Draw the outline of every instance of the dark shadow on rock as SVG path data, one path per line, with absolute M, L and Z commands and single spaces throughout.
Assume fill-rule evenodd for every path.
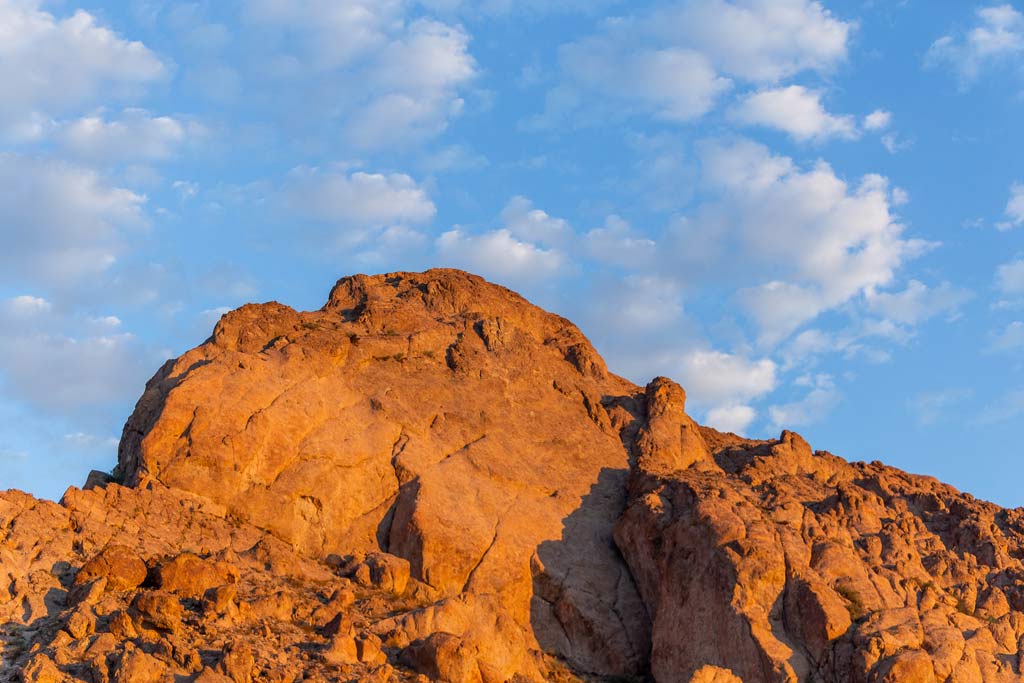
M 613 526 L 625 508 L 629 470 L 604 468 L 579 507 L 563 520 L 562 540 L 544 542 L 538 548 L 532 563 L 533 593 L 531 604 L 531 625 L 540 646 L 546 651 L 562 659 L 577 670 L 600 675 L 641 678 L 646 676 L 650 650 L 650 619 L 627 566 L 613 540 Z

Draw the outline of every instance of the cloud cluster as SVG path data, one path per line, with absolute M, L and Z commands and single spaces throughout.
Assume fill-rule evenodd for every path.
M 1005 209 L 1005 214 L 1006 220 L 996 224 L 997 229 L 1001 231 L 1006 231 L 1024 225 L 1024 183 L 1014 182 L 1010 189 L 1010 197 Z
M 205 132 L 204 127 L 197 123 L 168 116 L 155 116 L 143 109 L 131 108 L 124 110 L 117 118 L 107 118 L 101 115 L 90 115 L 55 125 L 52 135 L 61 147 L 72 157 L 89 163 L 166 161 L 174 158 L 188 141 L 201 138 Z
M 1009 4 L 1002 4 L 979 8 L 975 11 L 976 23 L 966 34 L 958 36 L 947 35 L 940 38 L 932 44 L 926 56 L 926 65 L 947 65 L 956 72 L 964 88 L 977 78 L 983 69 L 1024 56 L 1024 15 Z
M 892 193 L 885 178 L 873 174 L 864 177 L 852 188 L 822 161 L 804 171 L 789 158 L 776 155 L 757 143 L 744 141 L 708 143 L 703 150 L 704 178 L 716 198 L 699 209 L 691 220 L 678 226 L 675 232 L 676 249 L 684 255 L 690 244 L 719 244 L 717 258 L 730 260 L 745 277 L 756 276 L 757 280 L 739 291 L 739 302 L 759 328 L 762 342 L 771 346 L 823 312 L 890 283 L 900 265 L 928 246 L 917 240 L 903 238 L 904 227 L 892 212 Z M 706 262 L 706 250 L 697 250 L 697 257 Z
M 705 421 L 711 426 L 728 431 L 743 432 L 756 417 L 756 412 L 747 402 L 763 397 L 775 389 L 778 381 L 776 364 L 769 359 L 751 360 L 742 356 L 711 350 L 697 350 L 684 353 L 679 362 L 678 377 L 687 390 L 692 402 L 697 408 L 706 410 Z
M 121 329 L 121 321 L 112 316 L 88 317 L 61 311 L 45 299 L 28 294 L 0 301 L 0 385 L 3 389 L 0 393 L 51 415 L 92 415 L 113 403 L 124 403 L 126 398 L 138 394 L 156 359 L 135 336 Z
M 821 101 L 821 93 L 796 85 L 786 87 L 761 90 L 744 97 L 731 113 L 733 119 L 740 124 L 769 127 L 785 132 L 798 141 L 823 141 L 831 138 L 854 139 L 859 133 L 855 119 L 851 116 L 835 116 L 826 111 Z
M 66 289 L 85 277 L 105 272 L 114 264 L 131 234 L 145 227 L 147 223 L 143 210 L 146 198 L 129 190 L 113 185 L 108 178 L 89 168 L 55 160 L 0 152 L 0 186 L 6 189 L 0 193 L 0 214 L 4 230 L 4 248 L 0 254 L 0 281 Z
M 371 230 L 392 226 L 424 223 L 432 219 L 436 209 L 427 192 L 408 175 L 397 173 L 387 174 L 350 171 L 344 168 L 329 168 L 297 167 L 290 172 L 281 192 L 281 198 L 286 208 L 300 216 L 334 227 L 340 243 L 358 242 L 366 238 Z
M 273 83 L 282 88 L 298 89 L 310 106 L 305 114 L 298 112 L 288 115 L 320 117 L 342 123 L 341 129 L 348 145 L 370 150 L 415 143 L 437 135 L 445 129 L 449 120 L 460 113 L 464 103 L 460 91 L 477 76 L 478 68 L 469 51 L 469 36 L 461 27 L 424 17 L 412 19 L 412 3 L 401 0 L 356 0 L 340 3 L 329 0 L 258 0 L 245 6 L 245 15 L 256 33 L 268 43 L 255 48 L 269 52 L 267 59 L 275 68 Z M 262 88 L 265 74 L 252 74 L 253 87 Z
M 165 77 L 167 69 L 161 59 L 139 42 L 126 40 L 109 29 L 98 24 L 92 15 L 82 9 L 61 20 L 43 10 L 38 0 L 0 0 L 0 80 L 3 95 L 0 99 L 0 133 L 9 138 L 31 140 L 41 137 L 52 118 L 81 107 L 131 96 L 148 84 Z
M 565 82 L 549 101 L 549 110 L 541 120 L 550 120 L 564 113 L 556 110 L 574 107 L 580 98 L 571 96 L 574 91 L 592 91 L 616 99 L 628 111 L 643 112 L 669 121 L 684 122 L 700 118 L 714 107 L 721 96 L 733 88 L 736 83 L 771 84 L 805 71 L 827 72 L 847 56 L 847 44 L 853 25 L 835 18 L 820 2 L 809 0 L 682 0 L 643 13 L 606 20 L 598 33 L 561 47 L 560 60 Z

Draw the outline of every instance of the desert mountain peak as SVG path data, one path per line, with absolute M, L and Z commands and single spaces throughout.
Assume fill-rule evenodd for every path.
M 194 681 L 403 680 L 419 675 L 461 683 L 648 676 L 661 683 L 813 681 L 1020 681 L 1024 637 L 1024 526 L 1020 512 L 983 503 L 936 482 L 877 464 L 851 464 L 786 431 L 775 441 L 751 441 L 700 426 L 686 414 L 686 391 L 669 378 L 656 378 L 643 389 L 613 374 L 576 326 L 503 288 L 460 270 L 343 277 L 318 311 L 299 312 L 280 304 L 247 305 L 222 317 L 209 340 L 158 370 L 125 426 L 114 483 L 95 476 L 86 490 L 71 489 L 59 506 L 13 492 L 0 495 L 0 570 L 6 573 L 4 667 L 28 680 Z

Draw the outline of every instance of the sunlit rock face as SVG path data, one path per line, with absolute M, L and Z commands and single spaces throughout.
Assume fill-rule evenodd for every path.
M 246 681 L 411 680 L 416 674 L 443 681 L 575 680 L 611 675 L 668 682 L 1019 681 L 1024 625 L 1021 513 L 978 501 L 942 484 L 877 464 L 852 464 L 813 448 L 791 431 L 774 441 L 751 441 L 700 426 L 686 414 L 686 392 L 669 378 L 657 378 L 642 388 L 612 374 L 578 328 L 501 287 L 459 270 L 343 278 L 319 311 L 298 312 L 277 303 L 246 306 L 224 316 L 208 341 L 158 370 L 126 425 L 113 478 L 93 474 L 85 490 L 70 489 L 59 505 L 14 492 L 0 495 L 0 560 L 3 675 L 34 681 Z

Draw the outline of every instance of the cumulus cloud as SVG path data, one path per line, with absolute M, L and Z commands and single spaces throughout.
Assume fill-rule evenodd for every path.
M 343 241 L 359 241 L 367 235 L 369 230 L 400 224 L 416 224 L 430 221 L 437 212 L 426 191 L 408 175 L 397 173 L 390 174 L 351 172 L 343 168 L 321 168 L 299 167 L 290 172 L 282 192 L 282 199 L 287 208 L 309 219 L 335 226 L 341 230 L 339 234 Z
M 667 258 L 687 258 L 687 252 L 695 253 L 693 267 L 708 259 L 707 250 L 693 248 L 696 239 L 725 249 L 712 264 L 737 269 L 737 278 L 756 279 L 738 293 L 739 302 L 761 330 L 762 342 L 773 345 L 807 321 L 862 294 L 888 284 L 904 261 L 926 249 L 929 244 L 903 238 L 903 228 L 891 211 L 892 195 L 885 177 L 866 175 L 853 187 L 837 176 L 829 165 L 821 161 L 803 171 L 788 157 L 772 155 L 766 147 L 743 140 L 734 142 L 710 142 L 703 147 L 704 180 L 717 198 L 698 209 L 692 218 L 674 229 L 676 245 Z
M 772 82 L 806 71 L 827 72 L 846 58 L 848 41 L 855 25 L 835 18 L 818 0 L 691 0 L 678 3 L 655 13 L 649 25 L 652 34 L 662 39 L 682 40 L 710 56 L 718 68 L 728 74 L 751 81 Z
M 124 249 L 127 234 L 147 225 L 142 211 L 146 198 L 125 189 L 116 187 L 106 178 L 92 170 L 63 162 L 11 154 L 0 154 L 0 186 L 6 189 L 0 193 L 0 223 L 5 237 L 3 250 L 0 254 L 0 281 L 21 278 L 21 282 L 41 283 L 47 286 L 68 285 L 87 275 L 95 275 L 108 269 Z
M 618 265 L 623 267 L 642 268 L 653 261 L 657 251 L 657 245 L 654 241 L 635 232 L 628 222 L 615 214 L 607 218 L 603 227 L 592 229 L 583 236 L 583 245 L 586 252 L 590 257 L 602 262 Z
M 497 230 L 478 235 L 469 234 L 457 229 L 444 232 L 436 239 L 436 247 L 441 258 L 446 264 L 471 270 L 505 283 L 520 284 L 552 276 L 558 272 L 565 262 L 563 255 L 552 249 L 544 249 L 532 243 L 519 240 L 505 227 Z
M 959 309 L 974 296 L 970 291 L 955 287 L 947 282 L 931 288 L 916 280 L 911 280 L 902 292 L 868 293 L 868 305 L 870 310 L 896 322 L 911 325 L 916 325 L 938 315 L 953 317 L 959 314 Z
M 88 12 L 80 9 L 68 17 L 58 18 L 42 9 L 39 0 L 0 0 L 0 127 L 8 136 L 29 139 L 42 137 L 51 118 L 75 108 L 88 105 L 101 99 L 108 101 L 133 95 L 146 85 L 165 76 L 166 68 L 160 59 L 140 42 L 126 40 L 102 25 Z
M 348 143 L 360 148 L 371 149 L 412 144 L 441 133 L 465 105 L 459 92 L 477 76 L 477 64 L 469 52 L 470 37 L 462 28 L 424 17 L 408 20 L 413 13 L 411 4 L 400 0 L 336 2 L 332 0 L 302 0 L 298 2 L 259 0 L 246 6 L 246 17 L 265 34 L 281 39 L 268 45 L 273 54 L 267 61 L 275 67 L 275 81 L 305 93 L 312 106 L 301 115 L 343 120 L 342 133 Z
M 998 266 L 996 273 L 996 286 L 999 291 L 1006 295 L 1017 295 L 1024 294 L 1024 257 Z
M 742 124 L 772 128 L 786 133 L 799 142 L 822 141 L 832 138 L 853 139 L 860 135 L 853 116 L 843 115 L 838 116 L 828 113 L 821 102 L 821 93 L 796 85 L 785 87 L 758 91 L 743 98 L 731 113 L 733 119 Z
M 828 373 L 800 377 L 795 384 L 809 388 L 804 396 L 794 402 L 770 406 L 768 410 L 769 416 L 775 428 L 795 428 L 818 422 L 827 416 L 841 400 L 842 396 L 836 387 L 833 379 Z
M 120 322 L 109 316 L 91 318 L 59 311 L 48 301 L 39 297 L 24 295 L 0 302 L 0 383 L 5 396 L 50 414 L 66 416 L 73 413 L 90 413 L 114 403 L 122 403 L 126 397 L 138 394 L 155 361 L 135 336 L 120 330 Z
M 983 69 L 1024 55 L 1024 16 L 1010 4 L 1001 4 L 988 7 L 978 8 L 975 12 L 976 23 L 966 34 L 957 36 L 946 35 L 940 38 L 931 45 L 926 56 L 926 65 L 946 65 L 957 72 L 962 85 L 967 85 L 977 77 Z
M 98 115 L 84 117 L 59 125 L 54 136 L 60 145 L 73 157 L 93 162 L 152 161 L 162 161 L 174 158 L 189 138 L 196 138 L 204 134 L 204 128 L 198 124 L 166 116 L 154 116 L 143 109 L 126 109 L 118 118 L 108 119 Z
M 863 127 L 867 130 L 873 131 L 884 130 L 890 126 L 892 119 L 892 114 L 888 111 L 879 109 L 872 112 L 864 118 Z
M 1011 186 L 1009 199 L 1005 209 L 1006 220 L 1002 222 L 997 223 L 996 228 L 1001 231 L 1004 231 L 1024 225 L 1024 183 L 1016 182 Z
M 277 27 L 298 32 L 301 48 L 314 65 L 320 68 L 329 69 L 347 66 L 387 43 L 395 25 L 401 25 L 406 4 L 403 0 L 349 0 L 342 2 L 331 0 L 253 0 L 245 4 L 246 17 L 254 23 Z
M 768 394 L 777 386 L 776 364 L 769 359 L 751 360 L 742 356 L 711 350 L 695 350 L 684 354 L 679 362 L 679 378 L 690 399 L 703 406 L 735 406 Z
M 757 411 L 750 406 L 742 405 L 715 407 L 706 413 L 703 422 L 707 425 L 722 431 L 742 434 L 757 417 Z
M 772 83 L 803 71 L 827 71 L 845 58 L 852 24 L 838 20 L 817 1 L 801 0 L 685 0 L 644 13 L 606 20 L 598 33 L 561 47 L 560 59 L 565 81 L 560 89 L 552 90 L 543 123 L 580 104 L 575 91 L 595 91 L 617 99 L 629 111 L 648 113 L 667 121 L 684 122 L 699 118 L 714 107 L 719 97 L 731 87 L 734 79 L 757 83 Z
M 995 335 L 991 343 L 992 350 L 999 351 L 1011 351 L 1024 348 L 1024 322 L 1018 321 L 1013 321 L 1007 325 L 1005 329 Z
M 508 202 L 501 214 L 501 219 L 508 230 L 513 236 L 523 240 L 549 245 L 560 245 L 568 241 L 572 236 L 572 228 L 565 219 L 553 217 L 541 209 L 535 208 L 530 200 L 521 196 L 516 196 Z
M 561 58 L 563 67 L 569 76 L 580 85 L 624 100 L 665 120 L 683 122 L 699 118 L 712 109 L 718 97 L 732 86 L 728 78 L 719 77 L 707 57 L 699 52 L 687 48 L 637 49 L 621 45 L 605 36 L 599 36 L 562 47 Z

